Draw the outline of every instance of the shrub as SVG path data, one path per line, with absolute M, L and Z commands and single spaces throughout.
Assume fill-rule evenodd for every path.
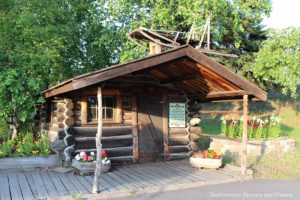
M 23 138 L 24 139 L 18 139 L 17 142 L 15 154 L 19 156 L 30 156 L 34 147 L 34 143 L 33 134 L 29 132 L 27 132 Z
M 36 146 L 38 150 L 40 155 L 49 155 L 50 153 L 50 146 L 48 137 L 44 134 L 41 134 L 40 139 L 36 142 Z
M 0 157 L 24 156 L 47 155 L 51 154 L 49 141 L 46 135 L 42 134 L 38 140 L 36 140 L 31 132 L 26 132 L 23 137 L 16 138 L 15 141 L 8 140 L 0 144 Z
M 3 142 L 0 146 L 0 158 L 4 157 L 8 157 L 12 156 L 13 152 L 14 145 L 12 141 L 7 141 Z
M 210 137 L 206 136 L 200 136 L 198 140 L 198 142 L 199 150 L 203 151 L 208 149 L 210 146 L 210 144 L 212 140 Z

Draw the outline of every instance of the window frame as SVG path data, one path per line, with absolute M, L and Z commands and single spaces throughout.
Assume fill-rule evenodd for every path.
M 103 122 L 109 123 L 113 123 L 117 121 L 116 117 L 117 101 L 117 97 L 114 95 L 103 95 L 102 98 L 102 102 L 103 100 L 103 99 L 109 97 L 113 98 L 113 108 L 112 106 L 113 113 L 113 117 L 108 119 L 103 118 Z M 87 118 L 87 124 L 97 124 L 98 122 L 98 118 L 90 119 L 89 117 L 90 109 L 89 98 L 92 97 L 96 97 L 97 100 L 97 95 L 93 94 L 90 94 L 86 96 L 87 114 L 86 112 Z M 98 112 L 98 101 L 96 104 L 96 109 Z M 103 106 L 103 111 L 106 112 L 106 107 Z

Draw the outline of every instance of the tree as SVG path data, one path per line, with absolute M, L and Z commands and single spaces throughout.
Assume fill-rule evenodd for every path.
M 112 18 L 117 22 L 122 25 L 125 30 L 130 31 L 141 26 L 148 28 L 168 30 L 188 31 L 194 22 L 199 26 L 204 24 L 208 16 L 211 16 L 211 37 L 214 42 L 212 48 L 218 50 L 222 50 L 226 52 L 241 55 L 249 54 L 258 51 L 260 42 L 266 39 L 261 23 L 264 16 L 269 15 L 271 8 L 271 4 L 270 0 L 250 0 L 246 1 L 234 0 L 180 0 L 143 0 L 139 1 L 131 0 L 111 0 L 109 6 Z M 147 51 L 127 41 L 121 56 L 121 61 L 127 61 L 145 55 Z M 234 69 L 241 70 L 243 61 L 250 58 L 241 56 L 238 62 L 230 60 L 221 60 Z M 119 12 L 114 12 L 116 7 Z
M 255 53 L 255 58 L 254 62 L 248 63 L 248 68 L 251 69 L 256 79 L 262 82 L 272 83 L 281 87 L 284 94 L 290 93 L 292 97 L 297 97 L 297 87 L 300 83 L 300 69 L 299 71 L 300 63 L 300 28 L 294 28 L 293 27 L 280 30 L 270 30 L 268 40 L 264 41 L 259 51 L 260 52 Z
M 53 0 L 48 1 L 32 0 L 0 0 L 0 109 L 0 120 L 5 122 L 8 116 L 14 116 L 19 127 L 19 129 L 26 126 L 32 122 L 35 112 L 36 106 L 44 101 L 40 93 L 47 88 L 73 76 L 94 70 L 118 62 L 118 51 L 115 43 L 117 35 L 114 27 L 105 25 L 106 16 L 104 11 L 103 2 L 95 0 L 63 0 L 59 1 Z

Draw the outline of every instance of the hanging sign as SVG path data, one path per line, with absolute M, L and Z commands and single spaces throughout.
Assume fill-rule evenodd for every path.
M 185 103 L 169 103 L 169 127 L 173 128 L 178 127 L 185 127 Z

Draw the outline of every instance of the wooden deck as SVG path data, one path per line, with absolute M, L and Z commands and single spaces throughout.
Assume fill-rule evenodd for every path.
M 108 194 L 118 192 L 133 192 L 142 189 L 154 187 L 159 187 L 163 188 L 172 185 L 182 185 L 194 183 L 217 182 L 232 179 L 237 176 L 237 172 L 231 171 L 226 169 L 216 170 L 198 170 L 193 168 L 185 161 L 171 161 L 167 162 L 159 162 L 116 167 L 111 172 L 101 175 L 102 194 Z M 32 171 L 28 172 L 0 172 L 0 200 L 17 200 L 48 199 L 49 197 L 62 196 L 68 196 L 79 193 L 88 194 L 91 192 L 93 176 L 79 176 L 68 173 L 60 173 L 52 171 Z

